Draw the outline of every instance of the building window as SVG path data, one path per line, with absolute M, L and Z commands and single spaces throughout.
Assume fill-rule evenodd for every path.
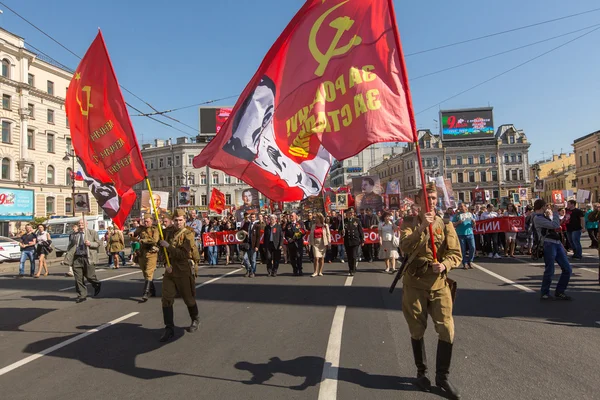
M 195 175 L 192 173 L 190 173 L 187 177 L 188 181 L 188 185 L 195 185 Z
M 458 193 L 459 197 L 459 201 L 461 202 L 465 202 L 465 197 L 464 192 L 460 192 Z
M 46 200 L 46 213 L 49 214 L 54 214 L 55 212 L 55 198 L 53 197 L 47 197 Z
M 480 181 L 483 182 L 487 182 L 487 175 L 485 171 L 480 171 Z
M 596 152 L 594 149 L 593 154 L 593 161 L 595 164 L 597 160 L 596 157 Z
M 524 174 L 522 169 L 521 168 L 518 172 L 519 176 L 519 180 L 522 181 L 524 180 Z
M 590 177 L 587 178 L 587 183 L 590 184 Z
M 73 213 L 72 203 L 72 199 L 70 198 L 66 198 L 65 201 L 65 214 L 69 215 Z
M 226 201 L 226 205 L 231 205 L 232 203 L 231 198 L 231 194 L 227 194 L 225 195 Z
M 50 153 L 54 153 L 55 151 L 55 138 L 54 134 L 48 133 L 47 136 L 47 152 Z
M 581 180 L 581 185 L 585 184 L 584 183 L 583 177 Z
M 167 179 L 167 187 L 172 188 L 173 186 L 173 178 L 170 176 L 168 176 Z
M 10 63 L 7 59 L 3 59 L 2 62 L 2 76 L 8 78 L 10 78 Z
M 7 121 L 2 121 L 2 142 L 5 143 L 10 143 L 11 141 L 11 123 Z
M 434 167 L 438 167 L 438 160 L 439 159 L 435 158 L 433 160 L 433 165 Z
M 509 156 L 508 154 L 504 154 L 504 161 L 505 163 L 509 163 Z
M 164 187 L 164 177 L 159 177 L 159 183 L 158 187 Z
M 224 177 L 224 183 L 227 184 L 231 184 L 231 176 L 226 174 Z
M 11 104 L 12 100 L 10 95 L 4 94 L 2 98 L 2 106 L 4 110 L 11 110 Z
M 34 104 L 29 103 L 28 106 L 28 112 L 30 119 L 35 119 L 35 109 Z
M 207 195 L 203 194 L 202 196 L 201 194 L 201 206 L 206 206 L 207 204 Z
M 27 132 L 27 148 L 33 150 L 35 149 L 35 131 L 32 129 L 28 129 Z
M 452 165 L 451 162 L 451 157 L 446 157 L 446 166 L 448 166 Z
M 589 155 L 590 154 L 586 153 L 586 165 L 589 165 Z
M 188 165 L 193 165 L 193 163 L 194 155 L 188 155 Z
M 480 155 L 479 158 L 479 163 L 481 164 L 485 164 L 485 157 L 484 155 Z
M 33 86 L 34 86 L 35 80 L 34 75 L 30 73 L 28 73 L 28 85 Z
M 1 179 L 6 180 L 7 180 L 11 179 L 10 174 L 10 160 L 7 158 L 3 158 L 1 164 Z
M 175 166 L 179 166 L 181 162 L 180 157 L 181 156 L 177 155 L 175 157 Z
M 512 170 L 511 173 L 511 177 L 513 181 L 515 181 L 519 178 L 517 178 L 518 175 L 517 170 Z
M 426 158 L 426 165 L 427 167 L 431 167 L 432 165 L 432 161 L 429 157 L 427 160 Z
M 470 165 L 474 164 L 474 160 L 473 156 L 468 156 L 468 160 L 467 160 L 469 165 Z
M 510 172 L 511 172 L 510 170 L 506 170 L 506 181 L 510 181 L 510 175 L 511 177 Z
M 582 166 L 583 164 L 582 159 L 582 155 L 580 155 L 579 160 L 579 165 Z
M 152 159 L 148 161 L 149 167 L 149 169 L 154 169 L 154 159 Z
M 28 172 L 27 178 L 27 182 L 30 183 L 34 183 L 35 179 L 35 168 L 32 166 L 31 166 Z
M 54 110 L 48 109 L 47 112 L 47 122 L 50 124 L 54 124 Z
M 497 159 L 495 155 L 490 155 L 490 163 L 495 164 L 497 163 Z
M 172 161 L 172 157 L 168 156 L 170 157 L 167 157 L 167 167 L 169 167 L 173 166 Z
M 493 190 L 492 195 L 493 197 L 491 198 L 498 199 L 499 197 L 499 191 L 497 190 Z
M 431 148 L 431 141 L 425 141 L 425 148 L 427 149 Z
M 463 183 L 463 174 L 464 173 L 460 172 L 458 173 L 457 174 L 457 182 L 459 183 Z
M 67 168 L 66 171 L 66 186 L 71 186 L 74 181 L 73 180 L 73 171 L 71 168 Z
M 207 183 L 207 178 L 205 174 L 203 172 L 200 176 L 200 185 L 206 185 Z
M 72 141 L 70 137 L 66 137 L 68 138 L 65 138 L 65 142 L 67 150 L 71 150 L 72 148 Z
M 456 160 L 456 162 L 457 160 L 456 165 L 462 165 L 462 156 L 457 156 Z
M 47 81 L 47 93 L 51 95 L 54 95 L 54 83 L 51 81 Z
M 66 128 L 70 128 L 69 121 L 69 119 L 67 118 L 65 118 L 66 126 Z
M 517 160 L 518 162 L 522 162 L 522 153 L 518 153 L 517 156 Z
M 452 174 L 453 173 L 449 172 L 446 174 L 446 178 L 450 180 L 451 183 L 452 181 Z
M 48 166 L 47 169 L 47 184 L 55 185 L 55 170 L 53 166 Z
M 469 177 L 469 182 L 475 182 L 475 172 L 472 171 L 468 173 Z
M 242 179 L 241 178 L 237 178 L 237 184 L 243 184 L 244 183 Z
M 514 153 L 513 152 L 510 156 L 510 160 L 512 163 L 516 162 L 516 154 Z
M 510 137 L 509 135 L 509 144 L 515 144 L 515 138 L 512 134 Z
M 159 169 L 164 168 L 164 160 L 163 158 L 159 158 L 158 167 Z
M 348 160 L 348 164 L 347 165 L 348 167 L 352 167 L 352 160 Z
M 219 178 L 218 173 L 213 173 L 212 176 L 211 183 L 214 185 L 219 184 Z

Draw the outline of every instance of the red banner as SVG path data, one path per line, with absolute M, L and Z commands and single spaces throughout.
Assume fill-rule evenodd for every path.
M 215 188 L 213 188 L 212 191 L 209 206 L 209 210 L 212 210 L 218 213 L 222 213 L 225 208 L 225 203 L 226 201 L 225 196 L 222 192 Z
M 210 246 L 234 244 L 238 244 L 243 243 L 236 239 L 236 231 L 231 231 L 211 232 L 203 234 L 203 242 L 204 246 Z M 372 244 L 379 243 L 378 229 L 364 229 L 365 244 Z M 343 245 L 343 239 L 341 235 L 338 231 L 332 230 L 331 233 L 333 245 Z M 309 232 L 305 232 L 304 237 L 304 243 L 308 245 Z M 263 243 L 263 234 L 261 230 L 261 238 L 260 243 Z M 288 243 L 284 238 L 284 244 Z
M 82 169 L 81 174 L 101 208 L 110 216 L 116 225 L 122 228 L 136 198 L 132 187 L 146 177 L 147 173 L 121 91 L 108 54 L 101 32 L 97 36 L 80 63 L 68 87 L 65 103 L 65 107 L 69 123 L 73 148 Z
M 239 99 L 219 133 L 193 161 L 196 169 L 207 165 L 243 180 L 275 201 L 294 201 L 320 194 L 333 158 L 342 160 L 357 154 L 371 144 L 381 142 L 416 142 L 415 129 L 406 67 L 398 35 L 392 0 L 327 2 L 320 0 L 307 0 L 271 48 Z
M 525 216 L 520 216 L 518 217 L 503 217 L 495 218 L 484 220 L 477 221 L 474 230 L 474 234 L 480 234 L 502 232 L 519 232 L 524 230 L 525 224 Z

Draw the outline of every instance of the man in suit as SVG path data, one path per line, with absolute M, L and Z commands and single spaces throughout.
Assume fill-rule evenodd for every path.
M 76 284 L 76 291 L 78 295 L 76 302 L 81 303 L 87 299 L 87 289 L 84 278 L 91 283 L 94 289 L 94 296 L 99 295 L 101 288 L 101 282 L 96 278 L 95 267 L 98 260 L 98 252 L 101 247 L 101 243 L 98 234 L 95 230 L 87 228 L 83 219 L 78 222 L 79 228 L 78 232 L 71 234 L 64 262 L 73 268 L 73 272 Z
M 274 215 L 270 215 L 268 224 L 265 226 L 264 235 L 264 242 L 266 253 L 266 259 L 268 276 L 276 277 L 281 256 L 281 252 L 283 244 L 282 226 L 277 221 L 277 217 Z
M 257 255 L 261 246 L 260 239 L 261 241 L 261 231 L 264 231 L 265 226 L 266 226 L 264 222 L 258 221 L 255 213 L 250 215 L 250 229 L 249 227 L 250 241 L 251 249 L 248 255 L 252 272 L 252 277 L 255 277 L 256 269 Z
M 304 241 L 303 237 L 304 231 L 302 228 L 302 224 L 295 212 L 290 215 L 291 220 L 286 227 L 285 234 L 288 244 L 288 253 L 292 266 L 294 276 L 303 276 L 302 261 L 304 246 Z
M 364 242 L 364 236 L 361 221 L 355 217 L 355 212 L 353 208 L 347 210 L 347 218 L 344 219 L 344 223 L 341 235 L 343 236 L 345 251 L 347 255 L 348 259 L 349 276 L 353 276 L 356 271 L 356 267 L 358 260 L 358 250 Z

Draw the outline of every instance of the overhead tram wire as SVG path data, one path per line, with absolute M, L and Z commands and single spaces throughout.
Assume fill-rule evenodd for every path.
M 528 25 L 494 33 L 482 36 L 448 44 L 440 46 L 407 54 L 405 54 L 405 57 L 408 57 L 426 53 L 435 51 L 455 46 L 480 40 L 513 32 L 530 28 L 550 23 L 575 17 L 591 13 L 600 11 L 600 8 L 596 8 L 590 10 L 565 16 L 560 17 Z
M 446 102 L 483 85 L 491 81 L 517 69 L 546 55 L 559 49 L 600 29 L 600 25 L 594 29 L 576 37 L 562 44 L 542 53 L 519 64 L 494 76 L 469 88 L 464 90 L 441 101 L 435 104 L 416 113 L 415 115 L 418 115 L 431 109 L 437 107 Z
M 48 38 L 57 44 L 65 50 L 80 60 L 82 57 L 77 54 L 30 21 L 8 6 L 4 2 L 0 1 L 0 4 L 7 9 Z M 194 134 L 193 135 L 148 115 L 143 115 L 149 118 L 164 125 L 180 132 L 190 137 L 197 134 L 199 130 L 172 118 L 158 113 L 155 115 L 159 115 L 177 122 L 193 130 Z M 120 84 L 119 86 L 124 90 L 140 101 L 142 102 L 154 110 L 157 111 L 154 107 L 131 91 Z M 73 72 L 73 70 L 58 62 L 48 55 L 36 49 L 38 51 L 45 56 L 56 62 L 59 66 L 64 67 L 69 71 Z M 127 102 L 126 105 L 141 114 L 145 113 Z M 28 44 L 32 49 L 36 48 Z
M 524 45 L 504 51 L 490 55 L 485 57 L 473 60 L 453 66 L 449 67 L 429 73 L 414 77 L 410 79 L 411 82 L 420 79 L 441 73 L 454 69 L 482 61 L 502 55 L 519 50 L 539 44 L 543 43 L 576 33 L 600 26 L 600 23 L 592 25 L 580 29 L 562 34 Z

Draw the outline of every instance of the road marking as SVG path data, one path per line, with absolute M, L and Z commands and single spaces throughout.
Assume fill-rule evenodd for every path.
M 597 271 L 592 270 L 587 268 L 577 267 L 579 269 L 587 271 L 595 274 Z
M 216 278 L 214 278 L 210 280 L 200 284 L 196 285 L 196 288 L 199 288 L 214 282 L 219 280 L 227 276 L 235 273 L 245 269 L 246 268 L 241 268 L 234 270 L 227 273 Z
M 323 368 L 322 379 L 320 384 L 318 400 L 328 400 L 337 398 L 337 387 L 342 338 L 343 326 L 346 308 L 345 304 L 336 307 L 329 338 L 325 358 L 325 363 Z M 344 286 L 351 286 L 354 278 L 351 276 L 346 279 Z
M 536 292 L 532 289 L 527 287 L 519 284 L 502 276 L 495 273 L 474 263 L 472 263 L 472 265 L 483 272 L 484 272 L 500 280 L 528 293 L 534 293 Z
M 87 331 L 72 338 L 53 346 L 38 353 L 32 355 L 5 367 L 0 370 L 0 376 L 12 371 L 35 360 L 73 343 L 102 330 L 125 320 L 139 314 L 139 312 L 132 312 L 93 329 Z
M 139 270 L 137 271 L 131 272 L 119 275 L 114 276 L 100 280 L 100 282 L 102 282 L 107 281 L 134 274 L 140 273 L 143 271 Z M 70 287 L 59 289 L 60 292 L 70 290 L 75 288 L 75 286 L 70 286 Z
M 568 260 L 572 268 L 575 268 L 579 270 L 582 270 L 596 274 L 598 272 L 591 269 L 583 267 L 578 266 L 577 264 L 581 264 L 583 263 L 576 263 L 576 264 L 572 263 L 572 260 Z M 522 263 L 533 266 L 545 266 L 545 263 L 531 263 L 519 258 L 514 259 Z M 596 263 L 592 263 L 590 264 L 594 264 Z

